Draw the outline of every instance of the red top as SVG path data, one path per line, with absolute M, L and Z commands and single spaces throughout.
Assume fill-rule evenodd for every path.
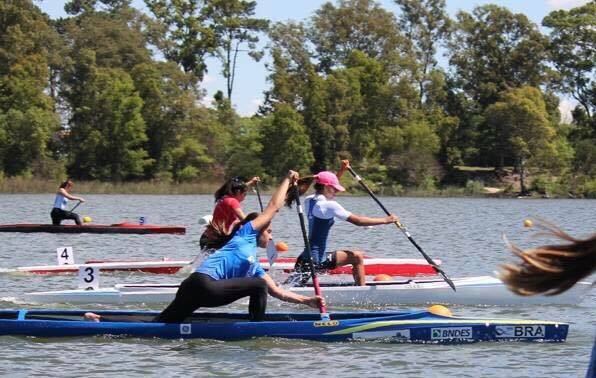
M 225 196 L 218 201 L 214 209 L 212 223 L 215 224 L 223 224 L 226 228 L 226 230 L 229 229 L 230 225 L 239 219 L 235 210 L 241 208 L 240 203 L 235 197 Z

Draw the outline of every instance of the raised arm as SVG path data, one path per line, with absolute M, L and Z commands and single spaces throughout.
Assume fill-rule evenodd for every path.
M 278 211 L 280 209 L 283 207 L 285 196 L 288 190 L 290 184 L 294 181 L 298 180 L 299 176 L 297 172 L 290 170 L 286 176 L 282 181 L 280 185 L 277 190 L 273 193 L 272 197 L 268 204 L 264 210 L 256 219 L 252 221 L 253 229 L 260 230 L 271 221 Z
M 350 166 L 349 160 L 345 159 L 346 160 L 341 160 L 341 165 L 339 170 L 336 174 L 336 175 L 338 179 L 339 180 L 345 172 Z

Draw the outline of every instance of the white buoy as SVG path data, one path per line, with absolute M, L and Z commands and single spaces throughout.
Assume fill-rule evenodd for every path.
M 210 223 L 213 217 L 211 214 L 210 214 L 199 218 L 198 223 L 200 225 L 206 225 Z

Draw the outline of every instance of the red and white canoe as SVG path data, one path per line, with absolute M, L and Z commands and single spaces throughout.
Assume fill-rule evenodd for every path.
M 39 233 L 37 232 L 48 233 L 82 233 L 105 234 L 185 234 L 187 228 L 180 226 L 142 224 L 127 222 L 108 225 L 104 224 L 63 225 L 41 224 L 4 224 L 0 225 L 0 232 Z
M 9 270 L 7 272 L 42 274 L 55 274 L 78 273 L 80 267 L 85 265 L 95 267 L 103 272 L 126 271 L 136 271 L 161 274 L 174 274 L 183 268 L 188 267 L 192 264 L 192 260 L 172 260 L 165 259 L 150 261 L 112 261 L 90 260 L 83 264 L 35 266 L 24 266 Z M 423 259 L 377 258 L 364 258 L 366 275 L 385 274 L 395 276 L 409 277 L 435 275 L 435 269 Z M 290 273 L 294 270 L 295 258 L 278 258 L 273 266 L 273 270 L 281 270 L 286 273 Z M 351 266 L 344 266 L 329 271 L 330 274 L 351 274 Z M 269 270 L 270 266 L 266 258 L 261 258 L 260 262 L 264 269 Z M 438 264 L 442 263 L 438 260 L 434 261 Z

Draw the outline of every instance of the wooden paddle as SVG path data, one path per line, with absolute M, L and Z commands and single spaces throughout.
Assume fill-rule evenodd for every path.
M 275 242 L 272 240 L 268 242 L 266 250 L 268 261 L 271 267 L 274 263 L 278 256 Z M 259 181 L 255 182 L 255 188 L 260 208 L 261 212 L 262 213 L 264 209 L 260 193 L 259 186 Z
M 312 259 L 311 246 L 307 235 L 305 222 L 303 210 L 300 201 L 300 195 L 298 186 L 295 182 L 292 187 L 295 191 L 297 209 L 300 221 L 301 229 L 304 241 L 307 257 L 307 262 L 310 267 L 315 295 L 323 297 L 322 295 L 318 278 Z M 321 315 L 321 320 L 326 321 L 330 320 L 330 317 L 328 313 L 325 305 L 321 304 L 319 308 Z
M 416 242 L 412 237 L 405 226 L 398 221 L 396 221 L 395 224 L 399 230 L 403 232 L 407 237 L 411 243 L 415 246 L 425 259 L 443 278 L 448 285 L 455 291 L 457 290 L 453 282 L 447 276 L 443 271 L 422 249 Z M 382 209 L 387 215 L 391 215 L 390 213 L 375 195 L 368 186 L 364 183 L 362 179 L 352 168 L 348 166 L 347 168 L 351 174 L 368 193 L 372 198 Z

